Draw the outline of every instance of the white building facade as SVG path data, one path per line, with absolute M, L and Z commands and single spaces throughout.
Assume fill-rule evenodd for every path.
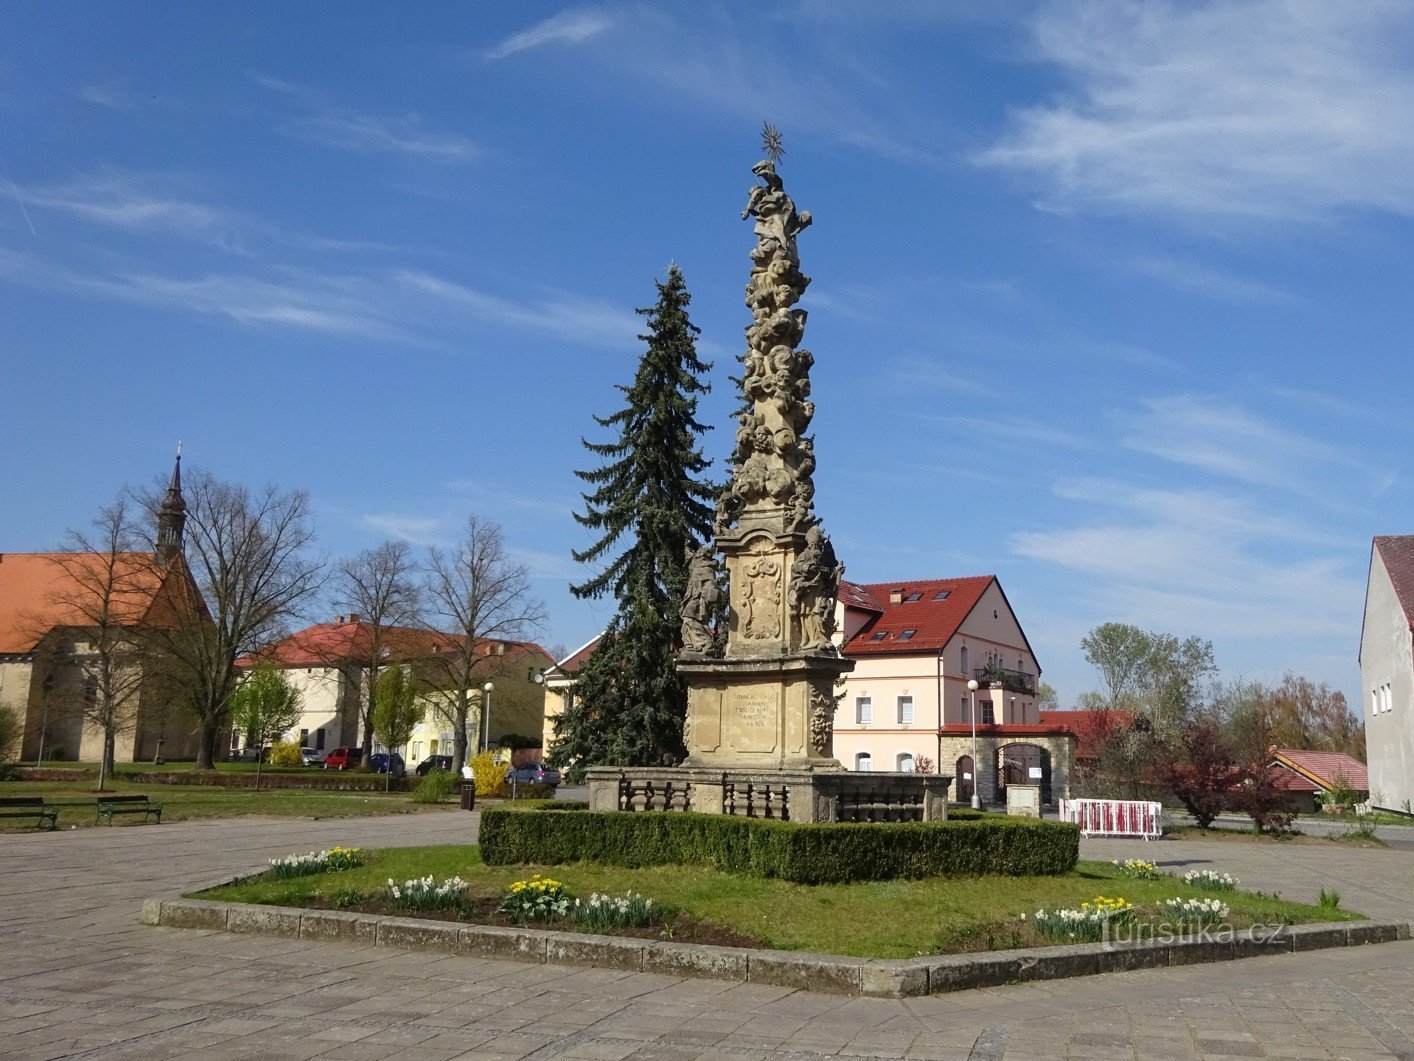
M 1359 658 L 1361 667 L 1371 805 L 1408 814 L 1414 809 L 1414 601 L 1414 535 L 1375 537 L 1372 547 Z

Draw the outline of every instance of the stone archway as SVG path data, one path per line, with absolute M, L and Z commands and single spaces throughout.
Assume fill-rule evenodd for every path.
M 1006 804 L 1006 787 L 1010 784 L 1034 784 L 1040 786 L 1042 803 L 1051 803 L 1052 756 L 1048 748 L 1038 744 L 1019 742 L 1002 745 L 996 749 L 996 800 Z

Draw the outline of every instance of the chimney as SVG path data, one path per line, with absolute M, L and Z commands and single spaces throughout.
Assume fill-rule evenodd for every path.
M 352 612 L 347 615 L 347 622 L 352 623 L 358 623 L 361 617 L 359 613 L 352 613 Z
M 339 614 L 334 617 L 334 624 L 343 624 L 345 620 L 345 615 Z
M 894 606 L 900 605 L 902 602 L 904 590 L 901 586 L 890 590 L 889 596 L 890 604 Z

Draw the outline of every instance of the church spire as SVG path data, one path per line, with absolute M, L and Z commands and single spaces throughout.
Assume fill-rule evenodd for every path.
M 183 535 L 186 516 L 186 504 L 181 492 L 181 443 L 179 442 L 170 484 L 159 511 L 156 556 L 157 561 L 162 564 L 168 563 L 183 553 Z

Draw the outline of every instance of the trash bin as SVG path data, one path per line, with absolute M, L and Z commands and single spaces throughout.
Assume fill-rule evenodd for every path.
M 475 801 L 475 788 L 474 784 L 464 784 L 461 786 L 460 807 L 464 810 L 473 810 Z

